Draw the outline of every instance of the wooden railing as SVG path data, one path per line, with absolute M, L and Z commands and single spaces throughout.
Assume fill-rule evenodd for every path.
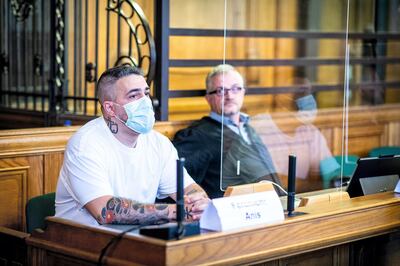
M 14 130 L 0 130 L 0 225 L 17 230 L 25 231 L 25 206 L 27 201 L 35 196 L 55 191 L 59 172 L 63 161 L 63 155 L 66 143 L 71 136 L 79 127 L 74 126 L 70 127 L 60 127 Z M 349 119 L 349 153 L 365 156 L 371 148 L 389 145 L 400 145 L 400 105 L 385 105 L 373 107 L 359 107 L 351 109 Z M 320 111 L 314 125 L 319 128 L 326 139 L 329 147 L 333 154 L 340 154 L 342 145 L 342 109 L 332 109 Z M 189 125 L 189 121 L 181 122 L 157 122 L 155 129 L 171 139 L 176 131 Z M 291 114 L 282 113 L 272 115 L 275 122 L 283 132 L 290 133 L 294 131 L 295 123 Z M 252 123 L 256 128 L 261 121 L 255 119 Z

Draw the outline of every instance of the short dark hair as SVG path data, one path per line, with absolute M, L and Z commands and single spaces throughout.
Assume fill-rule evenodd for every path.
M 295 96 L 294 99 L 296 99 L 312 94 L 312 87 L 311 83 L 308 78 L 304 77 L 294 77 L 293 80 L 293 85 L 295 85 L 297 87 L 295 92 L 294 95 Z
M 106 100 L 115 100 L 115 91 L 110 89 L 116 82 L 118 80 L 124 77 L 131 75 L 137 75 L 144 76 L 143 72 L 140 68 L 130 65 L 124 64 L 126 65 L 121 65 L 108 69 L 102 73 L 100 77 L 97 82 L 97 96 L 101 104 Z

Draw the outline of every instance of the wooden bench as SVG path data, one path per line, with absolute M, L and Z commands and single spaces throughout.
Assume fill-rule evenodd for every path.
M 19 231 L 0 226 L 0 247 L 1 245 L 0 254 L 0 259 L 1 265 L 27 265 L 28 261 L 27 258 L 27 246 L 25 240 L 30 234 Z
M 79 126 L 61 127 L 14 130 L 0 130 L 0 226 L 6 227 L 21 231 L 25 231 L 25 204 L 32 197 L 55 191 L 58 176 L 63 160 L 63 155 L 66 143 L 73 133 L 75 133 Z M 364 157 L 372 147 L 391 145 L 400 145 L 400 105 L 384 105 L 375 107 L 361 107 L 353 108 L 350 112 L 349 143 L 349 154 L 356 154 Z M 314 124 L 319 128 L 326 139 L 329 147 L 333 154 L 341 154 L 342 120 L 342 109 L 321 110 Z M 180 122 L 156 122 L 155 129 L 171 139 L 176 131 L 189 125 L 190 121 Z M 285 113 L 271 115 L 283 132 L 292 133 L 294 125 L 292 115 Z M 254 122 L 257 127 L 257 121 Z

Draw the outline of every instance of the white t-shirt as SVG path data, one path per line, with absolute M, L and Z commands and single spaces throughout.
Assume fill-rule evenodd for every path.
M 76 132 L 68 142 L 64 156 L 64 162 L 58 180 L 56 195 L 56 216 L 72 220 L 89 225 L 98 225 L 98 223 L 83 206 L 89 202 L 101 196 L 110 195 L 127 198 L 143 203 L 154 203 L 156 197 L 161 198 L 176 192 L 176 160 L 178 156 L 176 150 L 168 138 L 153 130 L 146 134 L 139 135 L 135 148 L 130 148 L 118 141 L 108 128 L 102 116 L 89 122 Z M 184 174 L 184 186 L 186 187 L 194 182 L 185 169 Z

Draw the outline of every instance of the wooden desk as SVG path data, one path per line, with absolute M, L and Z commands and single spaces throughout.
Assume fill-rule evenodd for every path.
M 308 214 L 287 219 L 282 223 L 266 226 L 260 226 L 226 232 L 210 232 L 176 241 L 165 241 L 134 234 L 125 235 L 106 259 L 107 265 L 189 265 L 210 264 L 214 265 L 229 264 L 251 264 L 276 265 L 295 264 L 314 265 L 354 265 L 354 259 L 364 259 L 369 263 L 375 263 L 368 260 L 368 254 L 361 254 L 371 248 L 375 250 L 373 259 L 388 266 L 400 258 L 400 195 L 389 192 L 346 200 L 335 204 L 320 204 L 297 209 Z M 28 246 L 28 257 L 31 265 L 92 265 L 96 263 L 101 250 L 116 233 L 77 224 L 70 221 L 52 217 L 48 219 L 48 228 L 43 232 L 35 232 L 26 239 Z M 376 242 L 367 244 L 368 238 Z M 390 236 L 384 242 L 382 236 Z

